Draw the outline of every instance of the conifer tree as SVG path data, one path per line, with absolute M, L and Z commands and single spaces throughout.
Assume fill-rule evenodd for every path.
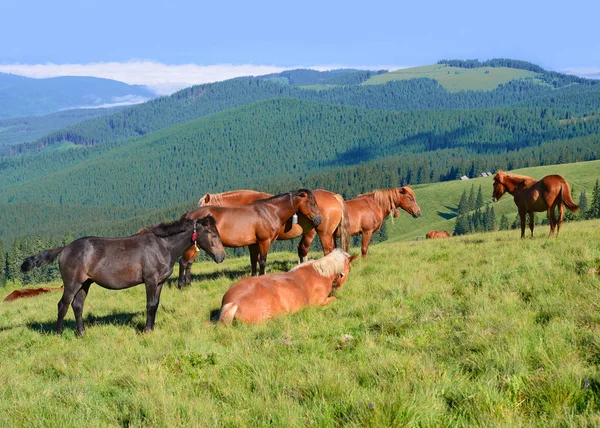
M 593 191 L 592 196 L 592 201 L 590 205 L 589 210 L 588 218 L 600 218 L 600 182 L 597 178 Z
M 509 224 L 508 217 L 504 214 L 502 214 L 499 227 L 500 230 L 508 230 L 509 228 Z
M 490 211 L 488 215 L 488 230 L 490 231 L 494 231 L 498 230 L 498 228 L 496 218 L 495 211 L 493 206 L 491 206 Z
M 469 196 L 468 201 L 468 206 L 467 204 L 468 210 L 468 211 L 472 211 L 472 210 L 476 209 L 475 202 L 476 204 L 476 198 L 475 194 L 474 185 L 472 185 Z
M 6 281 L 6 254 L 3 241 L 0 238 L 0 286 L 1 286 L 5 285 Z
M 482 188 L 480 184 L 478 191 L 474 207 L 475 209 L 483 207 L 484 204 L 483 199 L 482 192 Z
M 587 215 L 588 205 L 589 205 L 587 197 L 585 190 L 583 190 L 580 195 L 578 205 L 580 206 L 579 217 L 583 219 L 585 219 Z
M 469 211 L 468 207 L 468 203 L 466 190 L 464 190 L 457 208 L 457 215 L 460 216 L 465 214 Z

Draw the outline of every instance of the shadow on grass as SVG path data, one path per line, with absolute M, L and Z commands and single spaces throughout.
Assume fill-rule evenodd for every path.
M 124 312 L 122 313 L 115 313 L 110 315 L 100 316 L 96 316 L 92 314 L 85 316 L 83 321 L 86 328 L 98 325 L 112 325 L 132 327 L 139 332 L 143 332 L 145 325 L 145 311 L 144 314 L 144 322 L 135 322 L 132 320 L 143 312 Z M 39 323 L 39 322 L 26 323 L 28 329 L 44 334 L 53 333 L 56 331 L 56 321 Z M 74 320 L 64 320 L 64 327 L 66 329 L 76 330 L 76 324 Z

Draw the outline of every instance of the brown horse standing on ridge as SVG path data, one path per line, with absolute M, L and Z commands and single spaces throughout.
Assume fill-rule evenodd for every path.
M 351 257 L 343 251 L 336 249 L 321 259 L 301 264 L 286 273 L 276 274 L 270 274 L 258 277 L 245 277 L 230 288 L 223 297 L 220 317 L 220 321 L 228 326 L 236 319 L 249 323 L 258 323 L 281 314 L 295 312 L 305 306 L 312 305 L 324 306 L 334 301 L 336 297 L 330 296 L 332 292 L 342 287 L 350 270 L 350 263 L 355 259 L 357 255 Z
M 550 238 L 554 235 L 555 228 L 557 228 L 557 238 L 562 224 L 565 206 L 572 212 L 577 212 L 580 208 L 572 200 L 569 183 L 560 175 L 547 175 L 539 181 L 527 176 L 506 173 L 499 170 L 494 177 L 493 192 L 493 201 L 499 200 L 505 192 L 512 194 L 519 213 L 521 225 L 521 238 L 525 238 L 526 214 L 530 214 L 529 228 L 533 237 L 534 223 L 534 212 L 540 212 L 547 211 L 550 222 Z M 555 213 L 557 206 L 559 210 L 559 216 L 556 220 Z
M 415 199 L 415 195 L 412 189 L 408 185 L 403 187 L 380 190 L 358 196 L 354 199 L 345 201 L 348 209 L 350 228 L 350 235 L 354 236 L 362 232 L 362 244 L 361 248 L 362 256 L 365 257 L 368 251 L 369 243 L 373 233 L 379 230 L 382 226 L 384 219 L 392 212 L 397 213 L 397 208 L 401 208 L 416 218 L 420 217 L 421 211 Z M 306 249 L 310 244 L 312 239 L 309 240 Z M 308 233 L 304 239 L 309 238 Z
M 322 215 L 322 223 L 315 227 L 309 219 L 301 213 L 298 217 L 298 224 L 293 225 L 291 219 L 286 222 L 279 232 L 278 240 L 288 240 L 304 235 L 298 246 L 298 254 L 300 262 L 306 262 L 309 245 L 314 238 L 315 233 L 319 235 L 325 255 L 329 254 L 336 246 L 335 237 L 339 235 L 342 250 L 349 251 L 349 224 L 346 204 L 342 196 L 322 189 L 312 191 Z M 206 193 L 200 200 L 198 206 L 212 205 L 217 206 L 241 206 L 260 199 L 271 197 L 271 194 L 249 190 L 238 190 L 217 194 Z M 308 235 L 311 240 L 306 244 Z
M 452 236 L 450 232 L 446 231 L 431 231 L 426 234 L 426 239 L 439 239 L 448 238 Z
M 252 275 L 257 275 L 257 262 L 260 268 L 260 275 L 264 275 L 268 250 L 272 242 L 277 239 L 281 228 L 296 212 L 301 212 L 317 227 L 322 221 L 321 213 L 312 192 L 307 189 L 300 189 L 296 191 L 285 193 L 265 199 L 260 199 L 243 206 L 229 207 L 208 205 L 200 207 L 183 215 L 182 218 L 200 218 L 210 214 L 215 218 L 224 247 L 239 247 L 248 246 L 250 251 Z M 191 265 L 198 252 L 195 246 L 191 246 L 181 259 L 178 284 L 180 288 L 191 283 Z

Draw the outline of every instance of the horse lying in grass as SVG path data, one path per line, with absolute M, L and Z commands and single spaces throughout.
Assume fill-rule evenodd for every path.
M 531 177 L 506 173 L 499 170 L 494 177 L 493 189 L 493 202 L 498 201 L 506 191 L 512 195 L 517 206 L 521 224 L 521 238 L 525 238 L 526 218 L 528 212 L 530 216 L 529 228 L 533 237 L 534 223 L 534 212 L 540 212 L 547 211 L 550 222 L 550 232 L 549 237 L 553 237 L 555 230 L 557 238 L 563 222 L 564 207 L 575 213 L 579 210 L 579 206 L 574 203 L 571 196 L 570 187 L 567 181 L 561 175 L 548 175 L 538 181 Z M 556 207 L 559 213 L 558 220 L 556 217 Z
M 308 251 L 315 234 L 319 235 L 325 256 L 336 248 L 335 236 L 340 237 L 340 246 L 343 251 L 349 251 L 349 224 L 347 208 L 343 196 L 321 189 L 313 190 L 313 195 L 321 213 L 322 219 L 321 223 L 315 226 L 301 211 L 298 217 L 298 224 L 293 224 L 290 218 L 281 228 L 277 240 L 288 240 L 303 236 L 298 246 L 299 261 L 304 263 L 307 259 Z M 271 198 L 271 194 L 249 190 L 238 190 L 215 194 L 206 193 L 198 203 L 198 207 L 207 206 L 243 206 L 260 199 Z
M 393 212 L 395 217 L 399 207 L 403 209 L 415 218 L 421 217 L 421 211 L 416 201 L 414 191 L 408 185 L 403 187 L 383 190 L 377 190 L 373 192 L 361 195 L 351 200 L 346 201 L 349 216 L 350 228 L 350 233 L 352 236 L 362 233 L 362 244 L 361 248 L 362 256 L 365 257 L 368 251 L 369 243 L 373 233 L 379 230 L 382 226 L 383 222 L 388 215 Z
M 42 288 L 27 289 L 19 290 L 15 290 L 8 295 L 2 302 L 11 302 L 20 298 L 28 298 L 38 296 L 38 295 L 50 292 L 59 291 L 63 289 L 63 287 L 58 287 L 54 288 L 50 287 L 40 287 Z
M 118 290 L 145 283 L 147 300 L 147 315 L 145 331 L 153 330 L 161 292 L 164 283 L 171 274 L 175 263 L 189 247 L 190 243 L 203 249 L 218 263 L 224 261 L 225 253 L 214 218 L 208 216 L 198 220 L 182 219 L 169 224 L 162 224 L 144 233 L 140 233 L 129 237 L 115 238 L 85 237 L 75 240 L 66 246 L 47 250 L 26 259 L 21 266 L 23 273 L 51 262 L 60 254 L 59 267 L 64 286 L 63 296 L 58 304 L 57 334 L 62 334 L 64 318 L 71 303 L 75 315 L 78 334 L 83 335 L 84 329 L 82 316 L 83 308 L 90 286 L 94 282 L 107 289 Z
M 260 199 L 246 205 L 232 207 L 207 205 L 198 208 L 183 215 L 182 218 L 196 219 L 210 214 L 215 219 L 224 247 L 239 247 L 248 246 L 250 251 L 252 275 L 257 275 L 257 263 L 262 276 L 265 272 L 267 256 L 271 243 L 276 240 L 282 227 L 296 212 L 300 212 L 306 216 L 315 227 L 321 224 L 322 218 L 320 210 L 311 191 L 307 189 L 299 189 L 299 190 L 278 195 L 265 199 Z M 180 288 L 191 283 L 191 265 L 198 252 L 195 247 L 191 246 L 181 259 L 180 264 L 178 287 Z
M 282 314 L 295 312 L 305 306 L 311 305 L 324 306 L 335 300 L 331 293 L 342 287 L 350 270 L 350 264 L 357 256 L 351 256 L 338 248 L 329 254 L 317 260 L 298 265 L 287 273 L 275 274 L 270 274 L 258 277 L 246 277 L 232 286 L 223 297 L 219 321 L 229 326 L 235 319 L 250 323 L 259 323 L 265 320 Z
M 452 236 L 450 232 L 446 231 L 431 231 L 426 234 L 426 239 L 441 239 L 448 238 Z

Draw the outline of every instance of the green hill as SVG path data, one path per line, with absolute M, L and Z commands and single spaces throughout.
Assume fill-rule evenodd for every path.
M 73 313 L 69 309 L 64 336 L 54 336 L 58 292 L 0 305 L 1 379 L 9 386 L 0 402 L 0 426 L 152 425 L 157 426 L 221 425 L 334 426 L 438 426 L 442 425 L 479 426 L 580 426 L 600 424 L 599 314 L 600 220 L 568 224 L 558 240 L 517 238 L 514 232 L 496 232 L 429 242 L 385 243 L 372 248 L 366 261 L 357 260 L 336 300 L 328 306 L 311 308 L 255 326 L 216 327 L 209 321 L 229 286 L 249 272 L 247 259 L 227 259 L 223 264 L 195 263 L 192 286 L 181 293 L 172 286 L 164 288 L 154 333 L 139 334 L 145 319 L 145 293 L 143 285 L 116 293 L 93 284 L 84 309 L 87 336 L 75 339 Z M 295 265 L 294 254 L 270 254 L 268 271 L 287 270 Z M 2 289 L 7 295 L 14 286 Z
M 493 177 L 482 177 L 464 181 L 460 180 L 454 181 L 413 186 L 417 200 L 424 214 L 416 220 L 405 214 L 393 222 L 388 221 L 387 227 L 390 241 L 401 241 L 412 240 L 416 238 L 425 238 L 426 233 L 432 230 L 445 230 L 453 232 L 455 223 L 456 209 L 463 191 L 469 192 L 474 184 L 476 192 L 481 185 L 484 200 L 491 204 Z M 556 174 L 562 175 L 571 185 L 573 199 L 577 202 L 581 191 L 585 190 L 589 198 L 596 181 L 600 176 L 600 161 L 583 162 L 517 169 L 511 172 L 527 175 L 539 179 L 547 175 Z M 512 197 L 507 194 L 499 201 L 493 204 L 498 221 L 502 214 L 508 215 L 511 223 L 517 214 L 517 210 Z M 535 232 L 537 236 L 546 236 L 549 231 L 548 226 L 537 226 Z M 515 232 L 513 236 L 517 237 L 519 233 Z M 544 218 L 546 213 L 539 213 Z
M 489 91 L 495 89 L 500 85 L 518 79 L 527 79 L 537 83 L 542 81 L 537 78 L 537 73 L 526 70 L 522 70 L 505 67 L 488 67 L 469 69 L 454 67 L 443 64 L 431 65 L 401 69 L 372 77 L 363 83 L 366 85 L 374 85 L 386 83 L 390 81 L 420 78 L 427 78 L 436 80 L 446 89 L 453 92 L 466 90 L 485 91 Z

